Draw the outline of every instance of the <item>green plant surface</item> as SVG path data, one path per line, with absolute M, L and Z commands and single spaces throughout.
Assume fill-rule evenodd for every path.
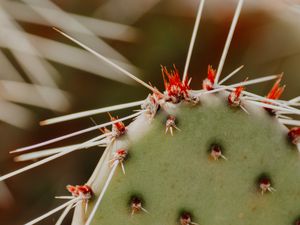
M 287 141 L 287 131 L 273 118 L 261 109 L 254 114 L 247 114 L 239 108 L 232 108 L 222 103 L 214 104 L 202 104 L 194 106 L 181 102 L 176 118 L 181 131 L 175 131 L 174 136 L 164 134 L 166 115 L 162 112 L 156 117 L 150 132 L 130 147 L 128 159 L 124 163 L 126 170 L 126 175 L 118 168 L 98 209 L 92 224 L 106 224 L 115 225 L 140 224 L 147 225 L 160 224 L 169 225 L 180 224 L 179 219 L 181 211 L 191 212 L 194 222 L 201 225 L 221 224 L 242 225 L 292 225 L 300 213 L 300 191 L 299 187 L 300 179 L 300 162 L 299 153 L 296 148 Z M 134 196 L 140 196 L 144 207 L 149 213 L 141 211 L 131 215 L 130 199 Z M 262 193 L 259 187 L 258 178 L 264 174 L 269 177 L 274 191 Z M 210 156 L 210 148 L 211 144 L 219 144 L 226 159 L 213 160 Z M 207 101 L 214 100 L 211 96 Z

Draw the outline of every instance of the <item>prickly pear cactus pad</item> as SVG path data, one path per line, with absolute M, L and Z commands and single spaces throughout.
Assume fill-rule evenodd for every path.
M 91 127 L 13 151 L 11 153 L 23 153 L 16 157 L 16 161 L 39 160 L 27 166 L 0 177 L 0 181 L 17 175 L 75 151 L 96 147 L 105 149 L 91 177 L 78 185 L 66 185 L 69 195 L 57 197 L 66 200 L 63 204 L 26 224 L 34 224 L 59 211 L 63 210 L 55 225 L 60 225 L 68 213 L 75 207 L 72 225 L 108 224 L 113 225 L 214 225 L 218 224 L 233 225 L 300 225 L 300 121 L 292 117 L 300 115 L 300 96 L 289 100 L 279 100 L 286 86 L 281 86 L 282 74 L 271 75 L 255 79 L 246 79 L 236 84 L 227 84 L 229 79 L 243 68 L 242 65 L 220 80 L 222 70 L 238 18 L 244 1 L 239 0 L 220 61 L 218 68 L 214 70 L 212 66 L 208 66 L 207 77 L 203 82 L 200 90 L 191 90 L 191 80 L 187 75 L 190 60 L 204 3 L 204 0 L 200 3 L 184 69 L 182 76 L 175 66 L 171 69 L 161 68 L 164 85 L 163 92 L 143 81 L 102 55 L 62 31 L 55 29 L 60 33 L 111 66 L 150 90 L 146 99 L 73 114 L 42 121 L 41 126 L 90 116 L 101 113 L 112 112 L 109 122 Z M 47 145 L 95 130 L 100 130 L 102 134 L 84 142 L 57 148 L 47 149 Z M 276 80 L 265 97 L 247 91 L 246 86 Z M 114 116 L 116 110 L 137 107 L 132 115 L 121 118 Z M 38 148 L 44 148 L 36 151 L 27 152 Z
M 264 224 L 293 224 L 300 212 L 300 167 L 299 154 L 295 146 L 288 144 L 286 130 L 271 117 L 261 110 L 250 116 L 241 110 L 232 109 L 222 102 L 215 104 L 204 103 L 194 106 L 187 104 L 181 104 L 176 115 L 179 131 L 175 131 L 174 136 L 164 134 L 166 115 L 162 113 L 158 116 L 150 130 L 144 138 L 129 147 L 128 160 L 123 161 L 127 175 L 123 174 L 121 167 L 117 168 L 114 176 L 98 209 L 92 224 L 142 224 L 146 225 L 159 224 L 171 225 L 180 224 L 180 217 L 183 210 L 192 214 L 192 222 L 199 224 L 251 224 L 255 225 Z M 141 205 L 145 210 L 132 208 L 132 200 L 135 196 L 140 199 Z M 218 145 L 222 154 L 214 158 L 214 149 Z M 269 180 L 270 186 L 266 189 L 260 187 Z M 207 97 L 207 101 L 216 102 L 215 96 Z

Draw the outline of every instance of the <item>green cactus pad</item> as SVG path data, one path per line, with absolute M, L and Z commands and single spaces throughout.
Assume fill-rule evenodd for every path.
M 265 113 L 263 109 L 250 110 L 250 115 L 238 108 L 232 108 L 223 103 L 209 104 L 205 103 L 193 106 L 187 103 L 181 103 L 176 114 L 177 124 L 181 131 L 175 130 L 174 136 L 164 133 L 165 129 L 166 113 L 158 113 L 149 132 L 142 138 L 130 146 L 128 160 L 124 162 L 127 175 L 123 174 L 120 166 L 116 171 L 94 218 L 92 224 L 127 225 L 172 225 L 179 224 L 180 213 L 184 211 L 192 214 L 192 221 L 200 225 L 214 225 L 218 224 L 235 225 L 292 225 L 300 215 L 300 159 L 298 150 L 287 139 L 287 132 L 284 127 L 279 124 L 276 119 Z M 131 215 L 130 199 L 134 196 L 141 197 L 142 205 L 149 213 L 141 211 Z M 260 176 L 267 176 L 275 190 L 262 194 L 258 181 Z M 227 160 L 222 158 L 215 160 L 209 155 L 212 144 L 218 144 Z M 214 100 L 211 96 L 207 101 Z

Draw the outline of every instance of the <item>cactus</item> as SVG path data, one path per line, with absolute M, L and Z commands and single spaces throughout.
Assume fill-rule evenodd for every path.
M 205 96 L 200 105 L 193 105 L 182 103 L 176 107 L 178 111 L 176 115 L 179 130 L 173 136 L 164 134 L 166 116 L 164 112 L 159 113 L 147 134 L 137 142 L 128 137 L 129 141 L 123 140 L 116 142 L 115 146 L 123 147 L 128 149 L 128 160 L 123 161 L 126 175 L 123 174 L 121 167 L 117 168 L 113 177 L 91 224 L 176 224 L 180 224 L 180 216 L 183 211 L 192 214 L 192 221 L 199 224 L 293 224 L 299 215 L 300 209 L 299 202 L 299 189 L 300 173 L 299 154 L 295 147 L 287 142 L 287 131 L 262 109 L 256 109 L 249 115 L 239 109 L 230 108 L 221 96 Z M 140 199 L 143 208 L 148 211 L 133 208 L 133 197 Z M 90 182 L 91 187 L 101 190 L 96 183 Z M 132 144 L 123 146 L 123 142 Z M 114 151 L 113 147 L 106 151 Z
M 132 115 L 120 119 L 110 115 L 111 121 L 41 143 L 12 151 L 25 153 L 15 158 L 20 161 L 45 158 L 26 167 L 3 176 L 0 179 L 3 180 L 77 150 L 97 146 L 106 148 L 90 179 L 83 185 L 68 185 L 67 189 L 71 195 L 58 197 L 69 201 L 27 224 L 33 224 L 60 210 L 65 209 L 56 224 L 61 224 L 68 212 L 75 206 L 73 221 L 74 225 L 107 224 L 117 225 L 122 224 L 179 224 L 183 225 L 202 224 L 248 224 L 300 225 L 299 189 L 300 173 L 299 151 L 300 127 L 289 128 L 288 126 L 299 126 L 299 121 L 292 119 L 289 115 L 300 114 L 298 97 L 288 101 L 279 100 L 284 88 L 280 83 L 283 75 L 273 75 L 229 85 L 223 85 L 227 80 L 243 68 L 239 67 L 220 81 L 220 77 L 232 36 L 244 1 L 240 0 L 237 7 L 221 59 L 217 71 L 209 65 L 207 77 L 203 82 L 201 90 L 190 90 L 190 80 L 187 76 L 188 67 L 203 7 L 204 0 L 200 4 L 182 80 L 176 67 L 169 72 L 166 67 L 162 67 L 165 90 L 162 92 L 148 84 L 75 39 L 57 29 L 62 34 L 96 56 L 152 91 L 145 100 L 73 114 L 44 121 L 40 124 L 45 125 L 111 111 L 140 106 L 140 110 Z M 25 151 L 40 147 L 97 129 L 101 130 L 103 134 L 85 142 L 64 147 L 49 149 L 29 153 Z M 260 96 L 246 91 L 246 86 L 275 79 L 275 83 L 266 97 Z M 126 126 L 123 121 L 133 118 L 132 122 Z M 108 126 L 113 126 L 109 131 Z

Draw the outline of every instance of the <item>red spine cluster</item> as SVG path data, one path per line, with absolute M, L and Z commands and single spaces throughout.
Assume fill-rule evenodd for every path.
M 214 86 L 215 80 L 216 70 L 213 69 L 211 65 L 208 65 L 207 78 L 204 80 L 203 81 L 202 85 L 203 89 L 207 91 L 215 89 L 212 87 Z
M 113 124 L 112 127 L 113 132 L 115 132 L 117 136 L 120 136 L 126 133 L 126 127 L 123 122 L 117 122 Z M 109 113 L 110 118 L 113 123 L 115 121 L 119 118 L 117 117 L 112 117 Z
M 179 102 L 180 100 L 188 98 L 188 90 L 190 90 L 188 79 L 182 82 L 180 78 L 179 73 L 175 66 L 174 65 L 174 70 L 171 70 L 170 72 L 165 68 L 167 67 L 162 67 L 162 73 L 164 81 L 165 90 L 168 97 L 175 103 Z
M 267 95 L 266 98 L 274 100 L 276 100 L 280 98 L 285 88 L 285 86 L 280 86 L 280 83 L 282 79 L 282 74 L 276 81 L 271 89 Z M 275 115 L 276 113 L 273 109 L 266 107 L 265 108 L 270 114 L 271 115 Z M 267 104 L 271 104 L 273 103 L 265 102 Z
M 88 199 L 89 197 L 90 199 L 93 194 L 93 192 L 91 188 L 87 185 L 77 185 L 75 186 L 71 185 L 67 185 L 67 187 L 66 187 L 69 192 L 75 197 L 83 197 Z
M 280 83 L 282 79 L 282 76 L 280 76 L 275 83 L 272 88 L 269 92 L 266 97 L 269 99 L 271 99 L 276 100 L 280 98 L 285 88 L 285 86 L 280 86 Z
M 239 106 L 241 102 L 241 99 L 240 99 L 242 91 L 245 89 L 243 86 L 239 86 L 241 87 L 238 87 L 233 91 L 229 94 L 228 99 L 228 101 L 229 105 L 234 106 Z

